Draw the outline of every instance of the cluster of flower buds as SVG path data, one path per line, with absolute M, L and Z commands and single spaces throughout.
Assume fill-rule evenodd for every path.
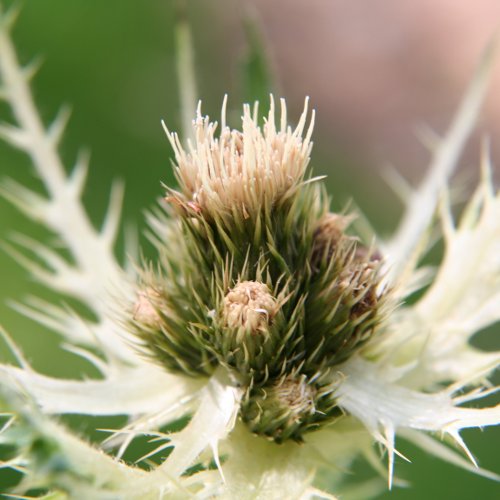
M 312 120 L 303 139 L 308 116 L 307 103 L 296 130 L 287 125 L 286 108 L 282 102 L 280 126 L 275 123 L 274 103 L 271 99 L 270 113 L 260 128 L 256 109 L 244 108 L 242 132 L 228 129 L 223 115 L 221 133 L 216 137 L 217 125 L 199 114 L 195 122 L 196 138 L 186 153 L 176 134 L 167 133 L 174 148 L 180 191 L 169 191 L 165 207 L 168 217 L 155 219 L 161 272 L 145 272 L 131 322 L 134 332 L 142 341 L 143 349 L 167 369 L 195 376 L 208 376 L 220 365 L 226 366 L 246 390 L 239 416 L 253 432 L 279 442 L 289 439 L 300 441 L 304 433 L 336 418 L 340 412 L 335 402 L 335 367 L 344 361 L 372 337 L 383 317 L 385 295 L 380 286 L 380 256 L 346 233 L 353 217 L 328 212 L 328 202 L 316 180 L 306 174 L 311 146 Z M 162 244 L 166 235 L 178 242 L 175 246 Z

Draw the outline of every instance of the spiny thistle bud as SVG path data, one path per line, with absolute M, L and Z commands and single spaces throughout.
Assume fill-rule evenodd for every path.
M 306 364 L 312 367 L 322 363 L 332 366 L 344 360 L 369 339 L 383 318 L 381 312 L 385 305 L 385 291 L 379 290 L 381 258 L 377 252 L 371 251 L 359 243 L 358 239 L 344 232 L 354 217 L 331 213 L 327 213 L 321 217 L 316 226 L 313 238 L 311 257 L 311 267 L 313 274 L 306 314 L 310 317 L 310 332 L 306 339 L 312 354 Z
M 242 417 L 249 427 L 254 433 L 263 435 L 271 438 L 278 442 L 291 438 L 300 439 L 302 425 L 306 422 L 315 414 L 316 410 L 314 401 L 317 389 L 307 383 L 306 378 L 303 374 L 297 377 L 287 376 L 270 386 L 254 390 L 243 410 Z
M 345 234 L 352 216 L 329 213 L 327 199 L 312 179 L 305 180 L 311 145 L 311 126 L 303 140 L 307 106 L 295 131 L 287 125 L 284 102 L 279 127 L 275 124 L 273 100 L 262 130 L 255 112 L 251 115 L 249 106 L 244 106 L 243 131 L 230 130 L 225 124 L 224 109 L 220 137 L 215 137 L 216 124 L 198 114 L 195 121 L 196 143 L 185 153 L 176 134 L 168 133 L 175 152 L 181 193 L 173 193 L 167 206 L 168 216 L 155 218 L 156 244 L 160 252 L 159 272 L 145 273 L 144 285 L 161 290 L 161 308 L 153 300 L 153 312 L 141 296 L 139 317 L 156 312 L 155 320 L 136 321 L 135 333 L 142 341 L 145 349 L 166 368 L 196 376 L 212 374 L 220 364 L 225 366 L 247 391 L 247 398 L 239 414 L 253 431 L 279 442 L 289 439 L 301 440 L 304 433 L 334 419 L 338 414 L 331 372 L 372 337 L 383 316 L 384 292 L 380 290 L 379 264 L 355 237 Z M 168 222 L 172 214 L 180 223 Z
M 331 394 L 334 390 L 334 384 L 326 385 L 318 380 L 318 376 L 310 378 L 302 374 L 292 373 L 267 386 L 251 389 L 242 408 L 242 419 L 254 433 L 265 436 L 279 443 L 289 439 L 301 441 L 304 433 L 317 427 L 323 420 L 330 420 L 339 415 L 339 411 Z
M 224 299 L 224 308 L 223 313 L 224 323 L 231 328 L 243 328 L 250 333 L 255 334 L 266 331 L 268 327 L 275 315 L 278 307 L 275 299 L 270 293 L 268 288 L 265 284 L 253 281 L 244 281 L 239 283 L 231 290 L 227 294 Z
M 290 294 L 286 285 L 279 291 L 260 281 L 239 280 L 219 301 L 220 305 L 214 318 L 212 334 L 207 339 L 210 347 L 216 352 L 220 362 L 236 369 L 242 379 L 254 383 L 260 383 L 271 375 L 280 373 L 286 360 L 292 353 L 297 340 L 294 336 L 300 316 L 289 309 L 288 301 Z

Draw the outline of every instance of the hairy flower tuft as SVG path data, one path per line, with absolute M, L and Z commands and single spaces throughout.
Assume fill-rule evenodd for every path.
M 305 138 L 302 137 L 306 124 L 308 112 L 307 101 L 297 127 L 293 130 L 288 124 L 285 100 L 281 100 L 281 115 L 279 125 L 275 121 L 274 101 L 271 97 L 270 111 L 261 128 L 258 123 L 258 105 L 252 111 L 249 105 L 243 106 L 242 131 L 232 130 L 226 125 L 225 103 L 223 107 L 220 134 L 216 136 L 217 122 L 210 122 L 208 117 L 202 117 L 200 107 L 194 123 L 195 141 L 186 152 L 177 134 L 166 131 L 175 153 L 176 163 L 175 171 L 182 193 L 174 193 L 171 199 L 188 212 L 201 213 L 207 218 L 216 220 L 234 218 L 244 220 L 255 217 L 263 210 L 268 210 L 276 203 L 290 196 L 303 181 L 312 145 L 311 136 L 314 123 L 314 111 Z
M 272 321 L 277 311 L 278 306 L 276 300 L 271 294 L 268 287 L 263 283 L 252 281 L 244 281 L 239 283 L 227 293 L 224 299 L 223 320 L 226 325 L 231 328 L 243 328 L 253 334 L 266 331 L 268 326 Z

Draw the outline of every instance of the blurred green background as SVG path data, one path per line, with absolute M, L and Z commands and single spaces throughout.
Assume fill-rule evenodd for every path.
M 88 146 L 92 153 L 91 169 L 84 202 L 95 224 L 100 224 L 106 205 L 111 181 L 116 178 L 124 179 L 127 187 L 124 208 L 124 220 L 136 226 L 139 232 L 144 229 L 143 211 L 162 195 L 161 182 L 172 185 L 173 179 L 170 164 L 171 151 L 160 125 L 161 118 L 174 130 L 180 127 L 174 46 L 176 2 L 162 1 L 139 2 L 72 0 L 28 0 L 24 2 L 14 35 L 20 59 L 26 63 L 35 56 L 42 56 L 44 63 L 33 85 L 36 101 L 46 123 L 53 118 L 61 104 L 70 103 L 73 109 L 72 119 L 61 150 L 67 166 L 72 166 L 78 149 Z M 193 29 L 199 96 L 203 101 L 204 111 L 217 117 L 224 93 L 229 93 L 229 103 L 237 120 L 241 101 L 253 97 L 251 87 L 239 71 L 251 55 L 244 28 L 248 13 L 244 2 L 230 3 L 194 1 L 188 4 L 187 13 Z M 316 129 L 316 142 L 312 163 L 317 174 L 328 174 L 328 189 L 334 198 L 335 208 L 341 208 L 352 198 L 379 231 L 386 232 L 393 228 L 402 207 L 375 170 L 365 168 L 358 150 L 347 150 L 332 137 L 329 130 Z M 9 307 L 9 301 L 19 301 L 31 294 L 47 296 L 39 286 L 28 279 L 26 272 L 5 253 L 0 252 L 0 321 L 22 346 L 35 368 L 49 374 L 79 377 L 82 373 L 93 374 L 86 364 L 61 351 L 54 355 L 58 339 L 52 333 L 22 317 Z M 390 499 L 452 498 L 463 500 L 472 498 L 491 499 L 500 497 L 498 485 L 445 464 L 401 443 L 401 450 L 414 462 L 410 465 L 397 460 L 396 473 L 414 484 L 410 489 L 397 489 L 381 497 Z M 484 467 L 498 471 L 499 429 L 481 431 L 470 431 L 463 433 L 472 450 Z M 28 159 L 1 143 L 0 148 L 0 176 L 13 178 L 30 186 L 37 186 Z M 12 232 L 27 233 L 45 239 L 49 236 L 33 223 L 28 221 L 4 200 L 0 200 L 0 240 L 8 240 Z M 292 101 L 289 106 L 292 117 L 297 117 L 303 103 Z M 3 103 L 0 108 L 2 119 L 10 120 L 9 109 Z M 287 82 L 281 81 L 277 91 L 287 96 Z M 2 359 L 10 357 L 2 343 L 0 350 Z M 145 255 L 153 254 L 142 238 Z M 80 429 L 85 429 L 85 423 L 73 422 Z M 232 29 L 228 31 L 228 15 Z

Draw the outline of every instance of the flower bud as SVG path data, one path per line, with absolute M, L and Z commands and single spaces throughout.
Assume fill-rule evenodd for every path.
M 252 333 L 264 332 L 267 329 L 278 309 L 277 301 L 270 293 L 268 288 L 265 284 L 253 281 L 244 281 L 239 283 L 231 290 L 227 294 L 224 299 L 223 314 L 223 320 L 225 325 L 231 328 L 243 328 Z
M 314 398 L 316 391 L 312 386 L 307 384 L 305 376 L 303 374 L 300 378 L 288 377 L 281 381 L 273 388 L 277 403 L 282 408 L 286 408 L 290 412 L 289 419 L 294 422 L 300 421 L 305 416 L 315 413 Z
M 332 366 L 342 362 L 350 356 L 370 338 L 383 318 L 386 292 L 380 288 L 381 278 L 380 274 L 381 258 L 379 253 L 362 245 L 355 238 L 345 235 L 344 231 L 352 219 L 352 217 L 329 213 L 321 218 L 314 233 L 311 265 L 313 273 L 311 287 L 306 305 L 307 309 L 306 315 L 308 319 L 306 341 L 308 353 L 306 365 L 308 369 L 316 370 L 324 364 Z
M 297 314 L 289 316 L 283 307 L 287 300 L 288 288 L 283 288 L 276 297 L 267 284 L 257 281 L 240 281 L 221 298 L 213 322 L 213 330 L 205 336 L 207 347 L 216 354 L 220 362 L 236 370 L 245 382 L 260 383 L 272 374 L 279 373 L 284 363 L 291 355 L 291 350 L 296 344 L 291 339 L 296 328 Z
M 252 389 L 242 408 L 242 419 L 254 433 L 265 436 L 279 443 L 289 439 L 300 441 L 303 432 L 310 429 L 311 425 L 316 426 L 316 421 L 321 420 L 326 416 L 323 412 L 317 412 L 316 402 L 319 394 L 317 388 L 303 375 L 292 374 L 286 376 L 269 386 Z

